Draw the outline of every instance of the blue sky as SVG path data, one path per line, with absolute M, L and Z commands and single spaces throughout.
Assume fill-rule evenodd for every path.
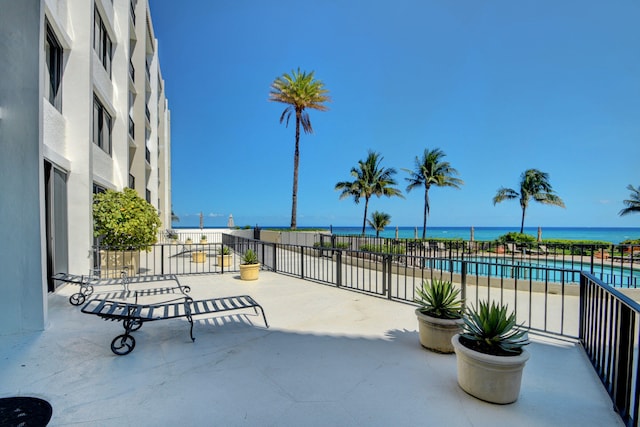
M 270 84 L 277 76 L 297 68 L 311 72 L 329 88 L 332 101 L 327 112 L 310 111 L 314 134 L 302 134 L 298 202 L 298 226 L 361 225 L 365 204 L 340 199 L 334 184 L 350 179 L 349 170 L 372 149 L 384 156 L 383 165 L 397 169 L 396 179 L 406 198 L 371 198 L 369 211 L 378 210 L 391 214 L 391 226 L 414 226 L 422 224 L 423 191 L 406 192 L 405 171 L 425 149 L 441 148 L 466 184 L 461 189 L 435 188 L 430 191 L 431 211 L 427 226 L 519 226 L 521 208 L 516 200 L 492 206 L 492 198 L 500 186 L 517 188 L 521 172 L 532 167 L 548 173 L 554 189 L 566 204 L 566 209 L 532 203 L 527 211 L 526 226 L 639 226 L 640 215 L 617 216 L 628 196 L 627 184 L 640 185 L 640 3 L 633 0 L 594 1 L 518 0 L 463 0 L 327 1 L 193 0 L 181 2 L 149 0 L 172 119 L 172 168 L 173 206 L 182 226 L 197 225 L 202 210 L 206 226 L 225 226 L 230 213 L 238 225 L 290 225 L 293 164 L 294 126 L 280 125 L 279 118 L 286 105 L 267 102 Z

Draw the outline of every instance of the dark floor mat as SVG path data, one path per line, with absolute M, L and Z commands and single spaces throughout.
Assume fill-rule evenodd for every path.
M 52 414 L 52 406 L 46 401 L 38 398 L 30 397 L 10 397 L 6 398 L 0 398 L 0 426 L 15 427 L 37 427 L 46 426 L 51 418 Z

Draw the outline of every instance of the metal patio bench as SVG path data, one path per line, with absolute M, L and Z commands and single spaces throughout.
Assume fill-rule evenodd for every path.
M 83 313 L 96 315 L 106 320 L 122 322 L 125 330 L 124 334 L 119 335 L 111 341 L 111 351 L 117 355 L 125 355 L 134 350 L 135 340 L 131 333 L 141 328 L 143 323 L 147 322 L 185 317 L 190 322 L 190 338 L 195 341 L 193 334 L 193 316 L 204 315 L 215 313 L 252 308 L 257 316 L 259 308 L 266 326 L 269 327 L 263 308 L 251 297 L 247 295 L 233 296 L 200 300 L 195 301 L 188 296 L 150 304 L 137 304 L 137 294 L 135 303 L 102 299 L 91 299 L 80 309 Z
M 133 292 L 129 290 L 129 284 L 158 284 L 158 282 L 175 282 L 175 286 L 156 287 L 142 290 L 136 290 L 138 296 L 179 293 L 184 294 L 190 292 L 190 287 L 181 285 L 176 275 L 170 274 L 139 276 L 129 276 L 126 270 L 123 270 L 118 278 L 102 278 L 92 275 L 78 275 L 66 273 L 58 273 L 52 276 L 52 279 L 80 286 L 80 290 L 69 297 L 69 302 L 73 305 L 78 306 L 84 303 L 87 297 L 93 294 L 96 287 L 118 286 L 122 286 L 122 291 L 118 292 L 111 292 L 106 298 L 119 298 L 123 299 L 133 296 Z

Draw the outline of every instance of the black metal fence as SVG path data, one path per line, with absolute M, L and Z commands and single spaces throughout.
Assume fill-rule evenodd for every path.
M 400 251 L 387 248 L 382 252 L 371 252 L 322 244 L 315 247 L 272 243 L 222 233 L 219 243 L 195 244 L 157 244 L 148 252 L 139 252 L 139 259 L 132 259 L 124 252 L 111 253 L 95 247 L 96 273 L 107 275 L 122 268 L 122 264 L 136 264 L 128 269 L 140 275 L 218 273 L 238 271 L 242 255 L 250 248 L 256 252 L 263 269 L 402 302 L 414 302 L 416 289 L 424 280 L 437 278 L 451 281 L 460 287 L 466 304 L 477 305 L 480 300 L 499 301 L 515 311 L 518 322 L 529 329 L 555 335 L 579 338 L 618 411 L 627 425 L 637 426 L 640 388 L 638 347 L 640 326 L 640 306 L 617 289 L 603 282 L 601 277 L 568 266 L 586 266 L 572 259 L 565 263 L 532 263 L 512 253 L 499 257 L 476 256 L 466 247 L 445 246 L 444 250 L 423 245 L 421 250 Z M 597 263 L 588 264 L 593 272 Z M 490 250 L 484 247 L 477 250 Z
M 556 243 L 501 243 L 493 241 L 433 240 L 399 239 L 379 238 L 368 236 L 346 236 L 319 234 L 319 246 L 334 247 L 354 250 L 381 251 L 432 258 L 444 258 L 454 260 L 469 260 L 483 262 L 493 260 L 497 263 L 528 265 L 535 267 L 548 267 L 563 270 L 572 270 L 587 271 L 606 283 L 619 287 L 640 288 L 640 245 L 590 244 Z
M 579 338 L 595 369 L 612 399 L 616 410 L 621 416 L 627 426 L 638 426 L 639 420 L 638 414 L 640 402 L 639 391 L 640 389 L 638 347 L 640 340 L 639 331 L 640 305 L 624 295 L 616 289 L 603 283 L 591 274 L 583 274 L 581 280 Z

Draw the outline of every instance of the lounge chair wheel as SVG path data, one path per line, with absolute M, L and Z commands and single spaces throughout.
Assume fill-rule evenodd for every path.
M 111 346 L 111 351 L 117 355 L 126 355 L 130 353 L 134 349 L 135 345 L 135 339 L 130 335 L 126 334 L 122 334 L 113 339 Z
M 80 305 L 85 302 L 86 296 L 80 293 L 75 293 L 69 297 L 69 301 L 72 305 L 76 306 Z
M 132 331 L 136 331 L 141 328 L 143 322 L 137 319 L 132 319 L 134 320 L 124 320 L 124 322 L 123 322 L 125 330 Z

